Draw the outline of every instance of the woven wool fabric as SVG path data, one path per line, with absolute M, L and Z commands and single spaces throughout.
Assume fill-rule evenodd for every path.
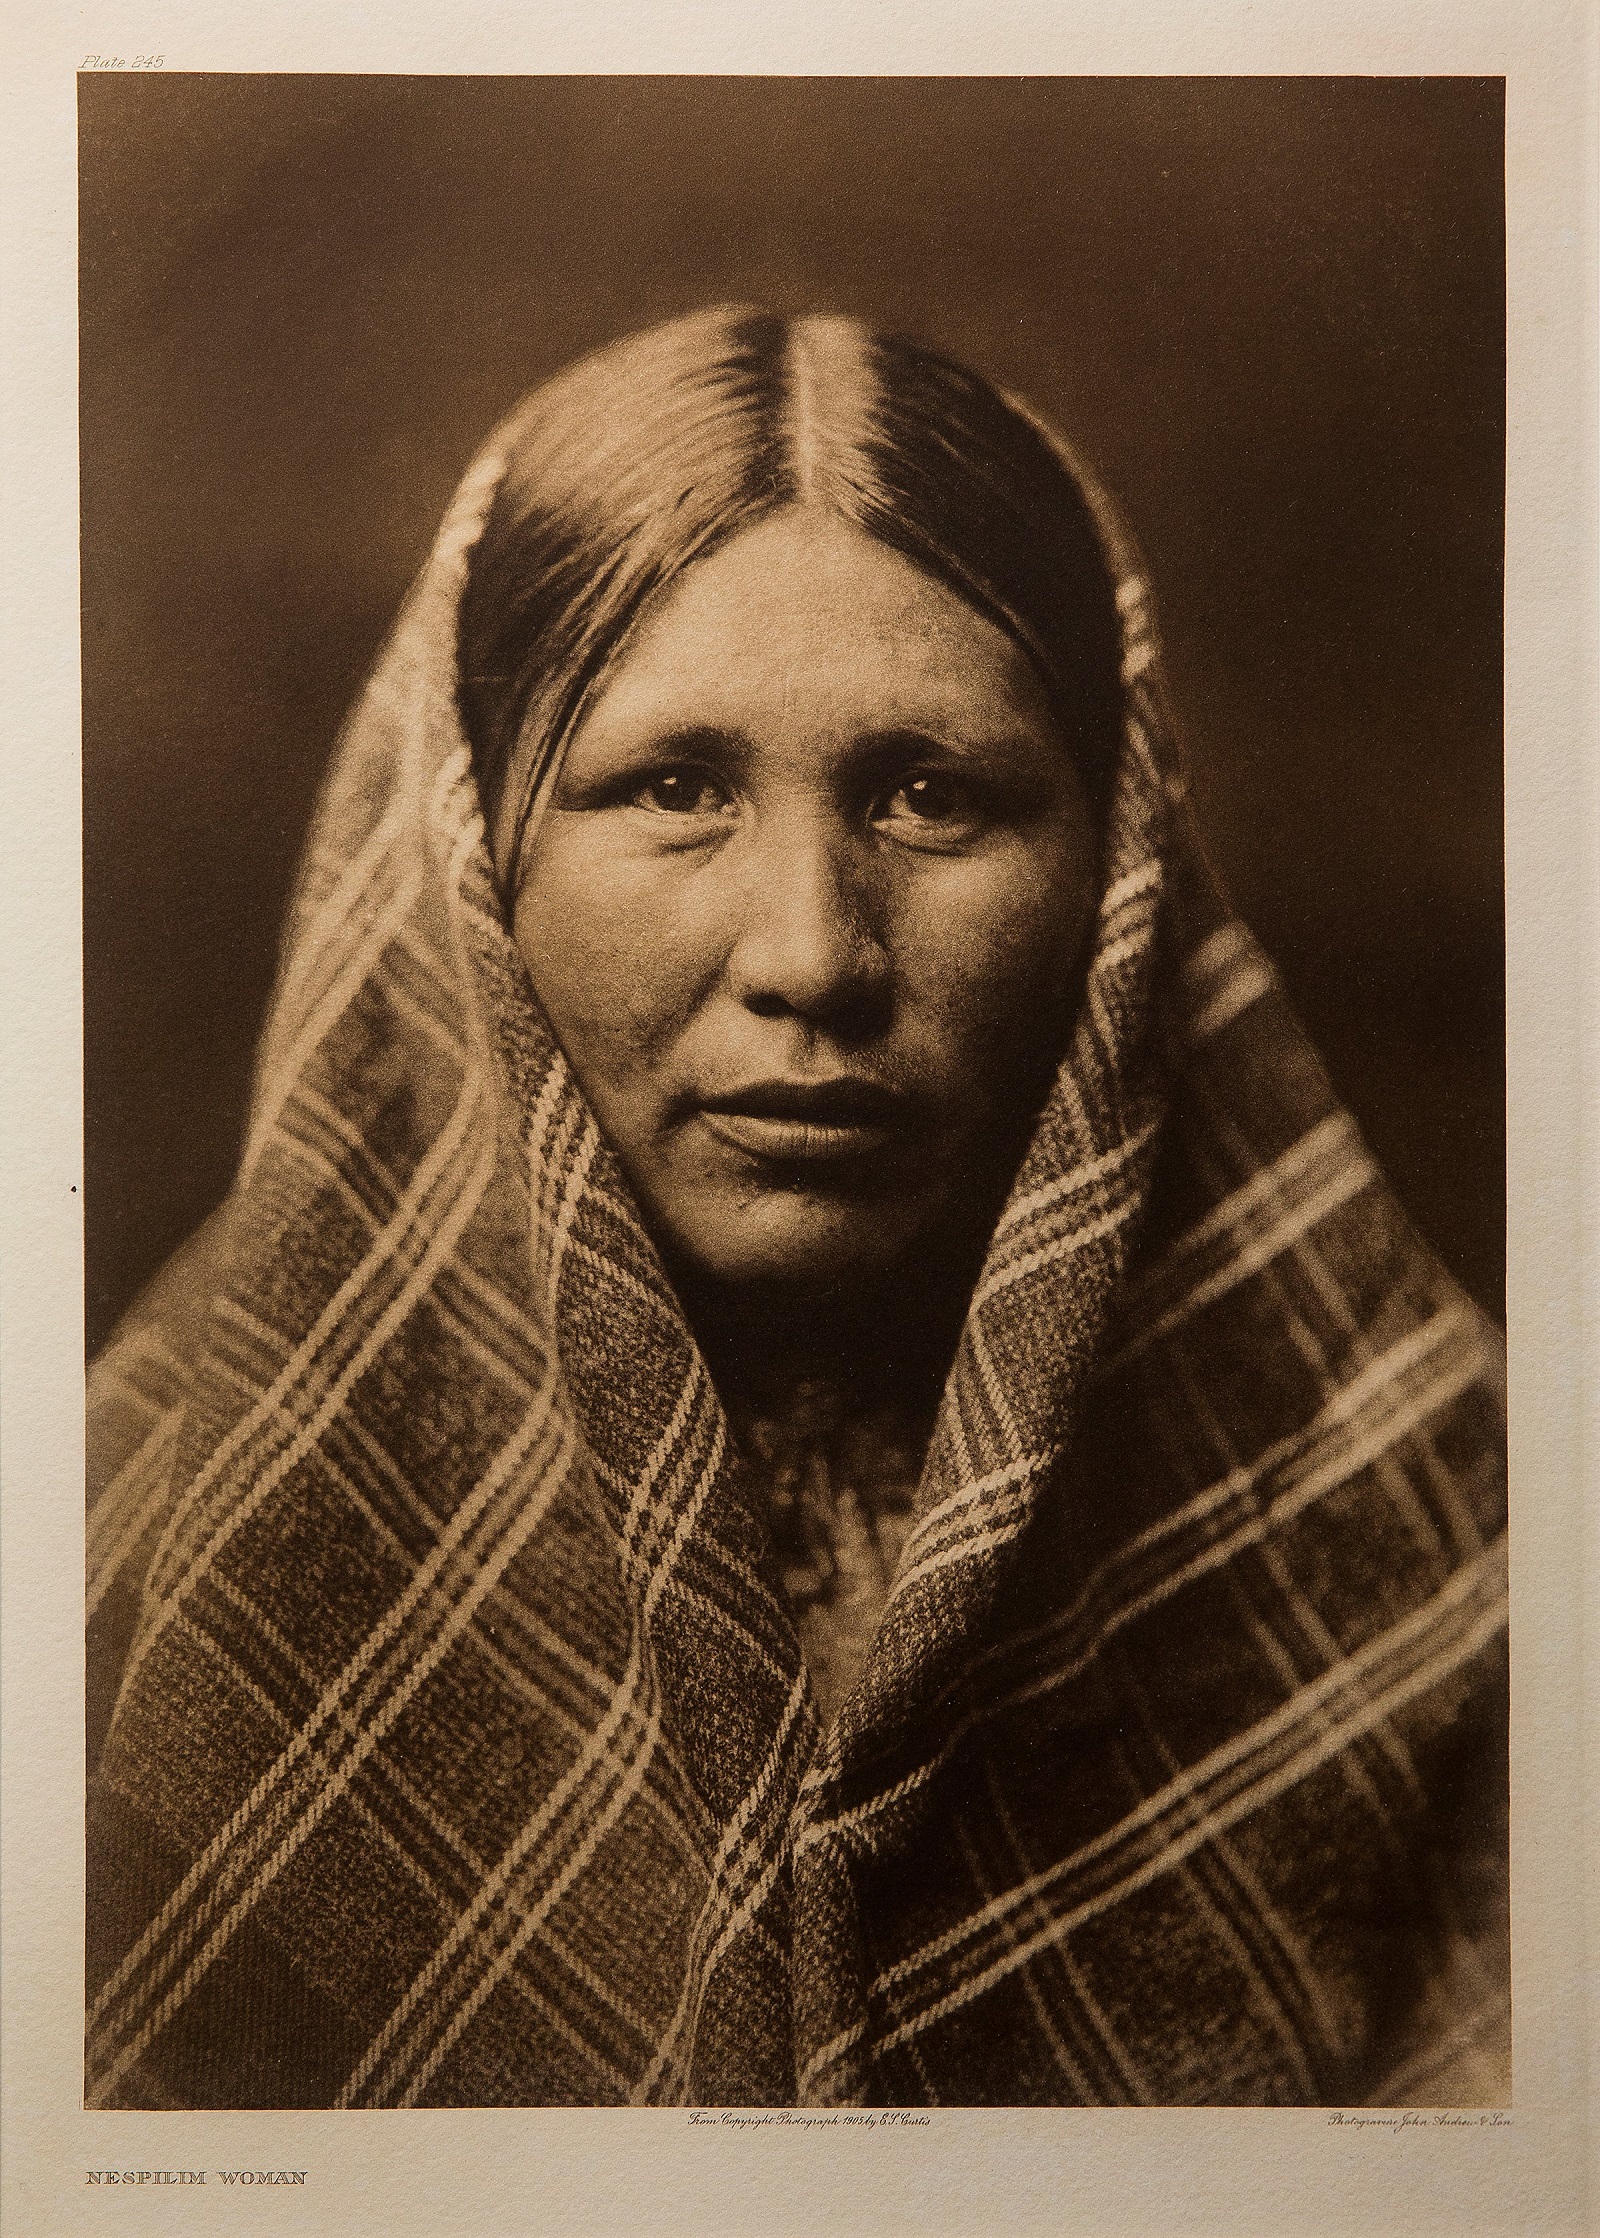
M 96 2105 L 1487 2102 L 1504 2092 L 1488 2047 L 1507 2013 L 1496 1746 L 1503 1741 L 1503 1430 L 1495 1339 L 1416 1237 L 1333 1095 L 1257 946 L 1217 899 L 1190 835 L 1140 582 L 1120 556 L 1128 705 L 1090 961 L 1072 1040 L 973 1293 L 888 1605 L 855 1689 L 820 1732 L 795 1627 L 714 1386 L 623 1180 L 537 1010 L 499 898 L 454 697 L 454 623 L 466 556 L 500 469 L 490 454 L 470 474 L 335 758 L 291 917 L 240 1178 L 223 1210 L 132 1316 L 92 1373 L 91 1674 L 107 1726 L 91 1808 L 88 2101 Z

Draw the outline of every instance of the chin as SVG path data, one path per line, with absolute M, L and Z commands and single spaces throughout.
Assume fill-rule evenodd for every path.
M 829 1289 L 888 1273 L 928 1224 L 927 1206 L 869 1206 L 774 1189 L 751 1201 L 695 1207 L 695 1216 L 677 1224 L 676 1248 L 702 1276 L 731 1287 Z

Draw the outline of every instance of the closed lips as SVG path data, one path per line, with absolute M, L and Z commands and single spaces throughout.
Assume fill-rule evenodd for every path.
M 871 1082 L 841 1079 L 818 1083 L 773 1081 L 754 1084 L 699 1100 L 700 1119 L 715 1136 L 747 1155 L 768 1160 L 818 1162 L 865 1156 L 885 1148 L 907 1132 L 913 1115 L 909 1100 Z

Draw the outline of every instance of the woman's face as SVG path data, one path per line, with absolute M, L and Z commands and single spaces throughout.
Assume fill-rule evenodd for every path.
M 1032 667 L 1004 633 L 910 562 L 833 516 L 796 508 L 769 517 L 687 571 L 630 641 L 580 724 L 525 857 L 514 930 L 549 1020 L 662 1241 L 700 1273 L 733 1284 L 833 1284 L 886 1271 L 920 1240 L 1002 1188 L 1062 1038 L 1096 887 L 1097 845 L 1085 794 Z

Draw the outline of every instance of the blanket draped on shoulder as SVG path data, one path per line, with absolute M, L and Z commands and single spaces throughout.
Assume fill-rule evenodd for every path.
M 627 1186 L 534 1002 L 492 872 L 454 685 L 455 614 L 467 555 L 500 469 L 492 449 L 469 475 L 338 749 L 289 922 L 241 1170 L 226 1205 L 133 1312 L 92 1372 L 89 2103 L 131 2107 L 693 2103 L 1497 2103 L 1505 2094 L 1503 1427 L 1498 1340 L 1420 1242 L 1336 1099 L 1261 950 L 1216 893 L 1192 835 L 1141 579 L 1112 536 L 1125 628 L 1126 719 L 1089 963 L 1070 1044 L 973 1292 L 888 1604 L 859 1679 L 825 1731 L 721 1402 Z

